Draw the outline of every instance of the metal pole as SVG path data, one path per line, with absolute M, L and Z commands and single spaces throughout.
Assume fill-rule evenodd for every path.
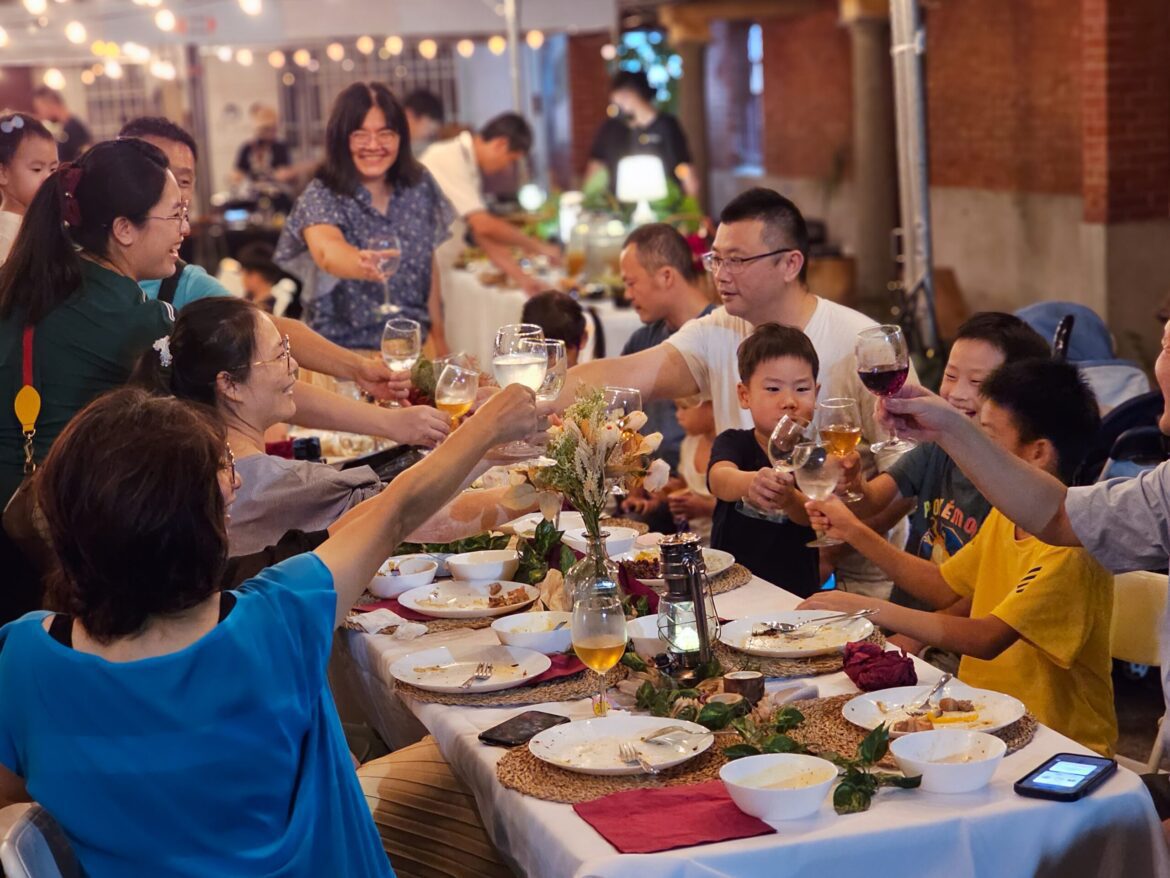
M 518 6 L 519 0 L 504 0 L 505 19 L 509 52 L 509 61 L 514 111 L 523 115 L 522 105 L 520 63 L 520 49 L 518 15 Z
M 197 143 L 204 144 L 209 143 L 209 132 L 205 77 L 203 61 L 197 46 L 189 43 L 185 48 L 188 79 L 188 92 L 190 104 L 191 132 Z M 203 160 L 205 164 L 203 172 L 196 174 L 196 195 L 198 212 L 209 208 L 212 182 L 208 165 L 209 157 L 204 156 Z
M 891 53 L 893 61 L 901 217 L 902 227 L 894 232 L 901 238 L 902 285 L 909 313 L 904 317 L 917 332 L 919 352 L 933 358 L 938 355 L 939 340 L 934 305 L 934 290 L 925 94 L 922 60 L 925 49 L 925 34 L 918 0 L 891 0 Z

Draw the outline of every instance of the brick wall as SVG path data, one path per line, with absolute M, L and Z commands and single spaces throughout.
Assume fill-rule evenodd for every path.
M 1081 76 L 1080 7 L 1074 0 L 950 0 L 931 8 L 926 19 L 928 111 L 932 181 L 935 185 L 1034 192 L 1075 193 L 1081 189 Z
M 768 173 L 791 177 L 833 178 L 843 169 L 848 170 L 852 107 L 851 61 L 848 33 L 840 25 L 835 3 L 829 3 L 824 9 L 798 17 L 769 19 L 762 22 L 764 59 L 764 163 Z
M 1170 5 L 1163 0 L 1083 0 L 1083 69 L 1086 86 L 1082 99 L 1085 174 L 1083 181 L 1085 219 L 1090 222 L 1113 222 L 1167 217 L 1170 206 L 1170 61 L 1167 57 L 1167 46 L 1170 42 Z
M 713 169 L 730 169 L 739 166 L 744 158 L 740 153 L 740 139 L 745 122 L 741 101 L 732 97 L 749 95 L 751 67 L 747 54 L 747 41 L 749 22 L 716 21 L 711 25 L 711 40 L 707 48 L 706 65 L 706 76 L 708 147 L 709 166 Z
M 589 150 L 598 127 L 604 121 L 608 98 L 608 86 L 610 79 L 605 60 L 601 57 L 600 50 L 610 40 L 609 33 L 602 32 L 569 36 L 567 57 L 570 113 L 572 171 L 574 175 L 581 175 L 587 162 Z

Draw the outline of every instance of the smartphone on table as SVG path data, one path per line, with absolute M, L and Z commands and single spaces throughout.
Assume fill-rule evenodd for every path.
M 1015 783 L 1014 788 L 1017 793 L 1024 796 L 1070 802 L 1081 799 L 1115 773 L 1118 766 L 1115 760 L 1099 756 L 1068 753 L 1058 753 Z
M 536 735 L 544 730 L 569 721 L 568 717 L 541 711 L 526 711 L 480 733 L 479 740 L 489 745 L 512 747 L 525 744 Z

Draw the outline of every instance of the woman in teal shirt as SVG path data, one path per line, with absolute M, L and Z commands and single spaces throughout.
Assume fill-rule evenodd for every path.
M 22 343 L 25 326 L 33 326 L 33 383 L 42 399 L 34 443 L 34 459 L 39 462 L 72 416 L 100 393 L 125 383 L 138 357 L 169 330 L 174 316 L 168 304 L 146 300 L 137 281 L 169 276 L 174 270 L 183 235 L 190 231 L 179 189 L 162 151 L 138 139 L 100 142 L 74 163 L 65 164 L 45 181 L 30 205 L 8 260 L 0 271 L 0 508 L 6 503 L 24 476 L 23 432 L 12 407 L 15 395 L 23 384 Z
M 88 877 L 184 876 L 385 878 L 392 875 L 345 744 L 326 674 L 333 633 L 392 549 L 446 500 L 490 447 L 535 429 L 533 392 L 513 385 L 497 393 L 427 458 L 405 472 L 343 528 L 312 552 L 286 560 L 227 593 L 218 586 L 227 558 L 225 515 L 240 481 L 221 429 L 194 405 L 125 388 L 106 395 L 81 412 L 66 428 L 37 476 L 37 492 L 60 565 L 69 614 L 34 612 L 0 629 L 0 807 L 32 797 L 58 820 Z

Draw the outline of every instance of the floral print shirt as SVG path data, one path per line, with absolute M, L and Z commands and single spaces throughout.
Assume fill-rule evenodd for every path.
M 332 342 L 352 349 L 379 349 L 386 317 L 377 310 L 385 301 L 382 283 L 333 277 L 314 263 L 304 240 L 304 229 L 316 225 L 333 225 L 339 229 L 348 243 L 361 249 L 369 249 L 372 238 L 395 233 L 401 242 L 401 259 L 397 271 L 389 280 L 391 302 L 402 309 L 398 315 L 419 321 L 425 338 L 431 325 L 427 305 L 432 279 L 433 252 L 448 236 L 454 212 L 431 175 L 425 170 L 418 184 L 394 189 L 385 214 L 374 208 L 369 190 L 360 185 L 354 194 L 337 193 L 315 178 L 299 198 L 281 234 L 275 253 L 275 263 L 304 281 L 308 324 Z

